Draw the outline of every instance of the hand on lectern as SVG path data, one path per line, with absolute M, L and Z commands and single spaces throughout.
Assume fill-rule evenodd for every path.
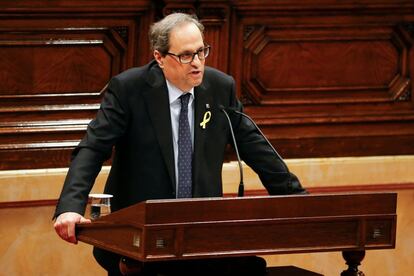
M 54 224 L 54 228 L 57 234 L 64 240 L 71 243 L 77 244 L 77 242 L 75 230 L 76 223 L 91 223 L 91 220 L 85 218 L 81 215 L 77 213 L 73 212 L 67 212 L 60 214 L 56 219 L 56 220 Z

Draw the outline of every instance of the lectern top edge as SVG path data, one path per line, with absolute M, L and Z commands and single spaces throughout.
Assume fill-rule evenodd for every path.
M 363 215 L 368 216 L 379 214 L 394 215 L 396 208 L 396 193 L 385 192 L 387 193 L 334 193 L 335 201 L 332 201 L 332 194 L 293 195 L 283 196 L 267 196 L 218 198 L 166 199 L 145 201 L 120 210 L 109 215 L 107 219 L 114 219 L 118 222 L 122 221 L 137 224 L 192 223 L 213 220 L 217 221 L 286 218 L 301 218 Z
M 253 196 L 235 197 L 237 196 L 229 197 L 209 197 L 191 198 L 169 199 L 150 199 L 140 203 L 152 204 L 167 203 L 177 202 L 212 201 L 221 201 L 244 200 L 250 200 L 278 198 L 297 197 L 320 197 L 341 196 L 353 195 L 357 196 L 385 194 L 390 194 L 397 195 L 396 192 L 385 191 L 383 192 L 347 192 L 323 193 L 303 194 L 281 195 L 273 195 Z

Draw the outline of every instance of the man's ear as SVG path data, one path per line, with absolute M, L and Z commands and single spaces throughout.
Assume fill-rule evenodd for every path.
M 163 68 L 163 63 L 162 59 L 163 57 L 159 51 L 158 50 L 154 50 L 153 55 L 155 59 L 160 67 L 161 68 Z

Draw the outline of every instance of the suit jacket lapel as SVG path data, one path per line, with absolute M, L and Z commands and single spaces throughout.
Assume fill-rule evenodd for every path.
M 206 135 L 209 126 L 208 122 L 204 128 L 199 124 L 202 122 L 207 111 L 211 111 L 211 106 L 212 102 L 209 95 L 205 84 L 195 87 L 195 106 L 194 129 L 194 143 L 195 147 L 194 149 L 193 172 L 193 183 L 196 185 L 193 185 L 193 196 L 199 196 L 198 191 L 200 187 L 197 187 L 197 183 L 201 182 L 197 180 L 202 176 L 202 172 L 200 167 L 200 163 L 203 158 Z
M 170 113 L 169 100 L 167 86 L 161 70 L 156 64 L 150 70 L 147 81 L 153 88 L 147 91 L 145 91 L 144 96 L 146 100 L 150 117 L 163 155 L 173 188 L 175 190 L 175 181 L 174 158 L 173 144 Z

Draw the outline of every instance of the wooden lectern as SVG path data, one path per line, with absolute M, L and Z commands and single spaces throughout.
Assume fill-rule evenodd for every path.
M 112 213 L 97 220 L 90 224 L 77 224 L 77 240 L 144 262 L 234 256 L 333 251 L 343 251 L 343 255 L 349 267 L 342 275 L 361 275 L 357 268 L 364 256 L 366 249 L 387 249 L 395 247 L 396 228 L 396 211 L 397 193 L 341 193 L 339 194 L 323 194 L 228 198 L 215 198 L 156 200 L 149 200 Z

